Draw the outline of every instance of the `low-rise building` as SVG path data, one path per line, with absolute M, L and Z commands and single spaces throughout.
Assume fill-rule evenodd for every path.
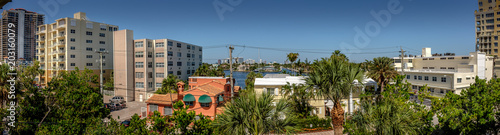
M 452 53 L 440 54 L 431 54 L 431 48 L 423 48 L 422 55 L 407 57 L 405 56 L 402 62 L 401 57 L 393 57 L 394 65 L 397 71 L 401 74 L 405 74 L 408 82 L 412 84 L 412 89 L 417 90 L 426 85 L 431 93 L 431 95 L 440 97 L 445 95 L 448 91 L 456 94 L 460 94 L 461 90 L 469 88 L 470 84 L 475 82 L 475 78 L 490 80 L 493 76 L 493 56 L 488 56 L 483 52 L 472 52 L 468 55 L 456 56 Z

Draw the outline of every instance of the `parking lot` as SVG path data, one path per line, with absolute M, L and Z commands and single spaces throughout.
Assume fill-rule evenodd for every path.
M 141 113 L 141 107 L 146 107 L 147 104 L 143 102 L 135 101 L 131 101 L 133 102 L 126 102 L 126 107 L 119 109 L 111 111 L 112 118 L 118 121 L 121 121 L 129 119 L 135 114 L 137 113 L 139 116 Z M 110 99 L 114 96 L 104 96 L 104 103 L 110 103 L 109 99 Z M 117 118 L 120 117 L 120 119 Z

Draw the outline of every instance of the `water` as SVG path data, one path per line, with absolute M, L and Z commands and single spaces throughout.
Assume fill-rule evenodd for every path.
M 235 80 L 235 86 L 239 86 L 243 89 L 245 89 L 246 88 L 245 83 L 246 77 L 247 79 L 247 74 L 251 72 L 245 72 L 233 71 L 233 76 Z M 261 73 L 265 76 L 267 74 L 280 74 L 283 72 L 259 72 Z M 229 76 L 230 75 L 230 71 L 229 70 L 225 70 L 224 72 L 226 76 Z

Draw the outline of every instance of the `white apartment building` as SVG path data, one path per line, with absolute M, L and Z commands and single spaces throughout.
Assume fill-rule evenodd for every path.
M 114 67 L 117 78 L 115 80 L 115 96 L 125 96 L 128 102 L 134 100 L 143 102 L 153 95 L 156 90 L 161 87 L 163 79 L 168 77 L 169 73 L 175 75 L 182 80 L 187 80 L 189 76 L 193 74 L 200 65 L 202 65 L 202 48 L 203 47 L 187 43 L 169 39 L 158 39 L 154 40 L 150 39 L 141 39 L 133 40 L 133 32 L 129 30 L 122 30 L 116 32 L 117 37 L 114 39 L 117 44 L 114 45 L 117 51 L 115 59 L 116 66 Z M 125 79 L 119 79 L 118 76 L 120 76 Z M 129 67 L 131 63 L 133 67 Z
M 61 70 L 69 71 L 74 70 L 77 66 L 81 71 L 85 68 L 92 70 L 95 75 L 100 74 L 100 63 L 95 60 L 99 60 L 99 54 L 94 51 L 109 51 L 109 54 L 103 54 L 103 77 L 105 82 L 109 78 L 113 68 L 113 32 L 118 30 L 118 26 L 95 22 L 88 20 L 85 13 L 79 12 L 74 14 L 73 18 L 68 17 L 57 19 L 54 23 L 39 25 L 36 32 L 38 38 L 36 44 L 37 58 L 40 63 L 41 68 L 45 70 L 45 74 L 41 78 L 42 85 L 45 84 Z
M 412 84 L 412 90 L 419 90 L 422 86 L 427 85 L 432 95 L 442 97 L 448 92 L 452 92 L 456 94 L 460 94 L 461 90 L 469 88 L 470 84 L 475 82 L 476 75 L 480 79 L 485 79 L 490 80 L 493 76 L 493 56 L 488 56 L 483 52 L 472 52 L 468 55 L 456 56 L 454 54 L 448 53 L 444 55 L 438 54 L 431 54 L 431 48 L 423 48 L 421 56 L 404 57 L 402 62 L 400 57 L 393 57 L 395 69 L 401 74 L 406 74 L 406 80 Z M 405 65 L 403 69 L 401 65 Z

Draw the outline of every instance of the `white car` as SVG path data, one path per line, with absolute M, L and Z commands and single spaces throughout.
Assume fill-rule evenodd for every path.
M 119 96 L 116 96 L 111 99 L 108 100 L 112 103 L 121 103 L 125 102 L 123 97 Z

